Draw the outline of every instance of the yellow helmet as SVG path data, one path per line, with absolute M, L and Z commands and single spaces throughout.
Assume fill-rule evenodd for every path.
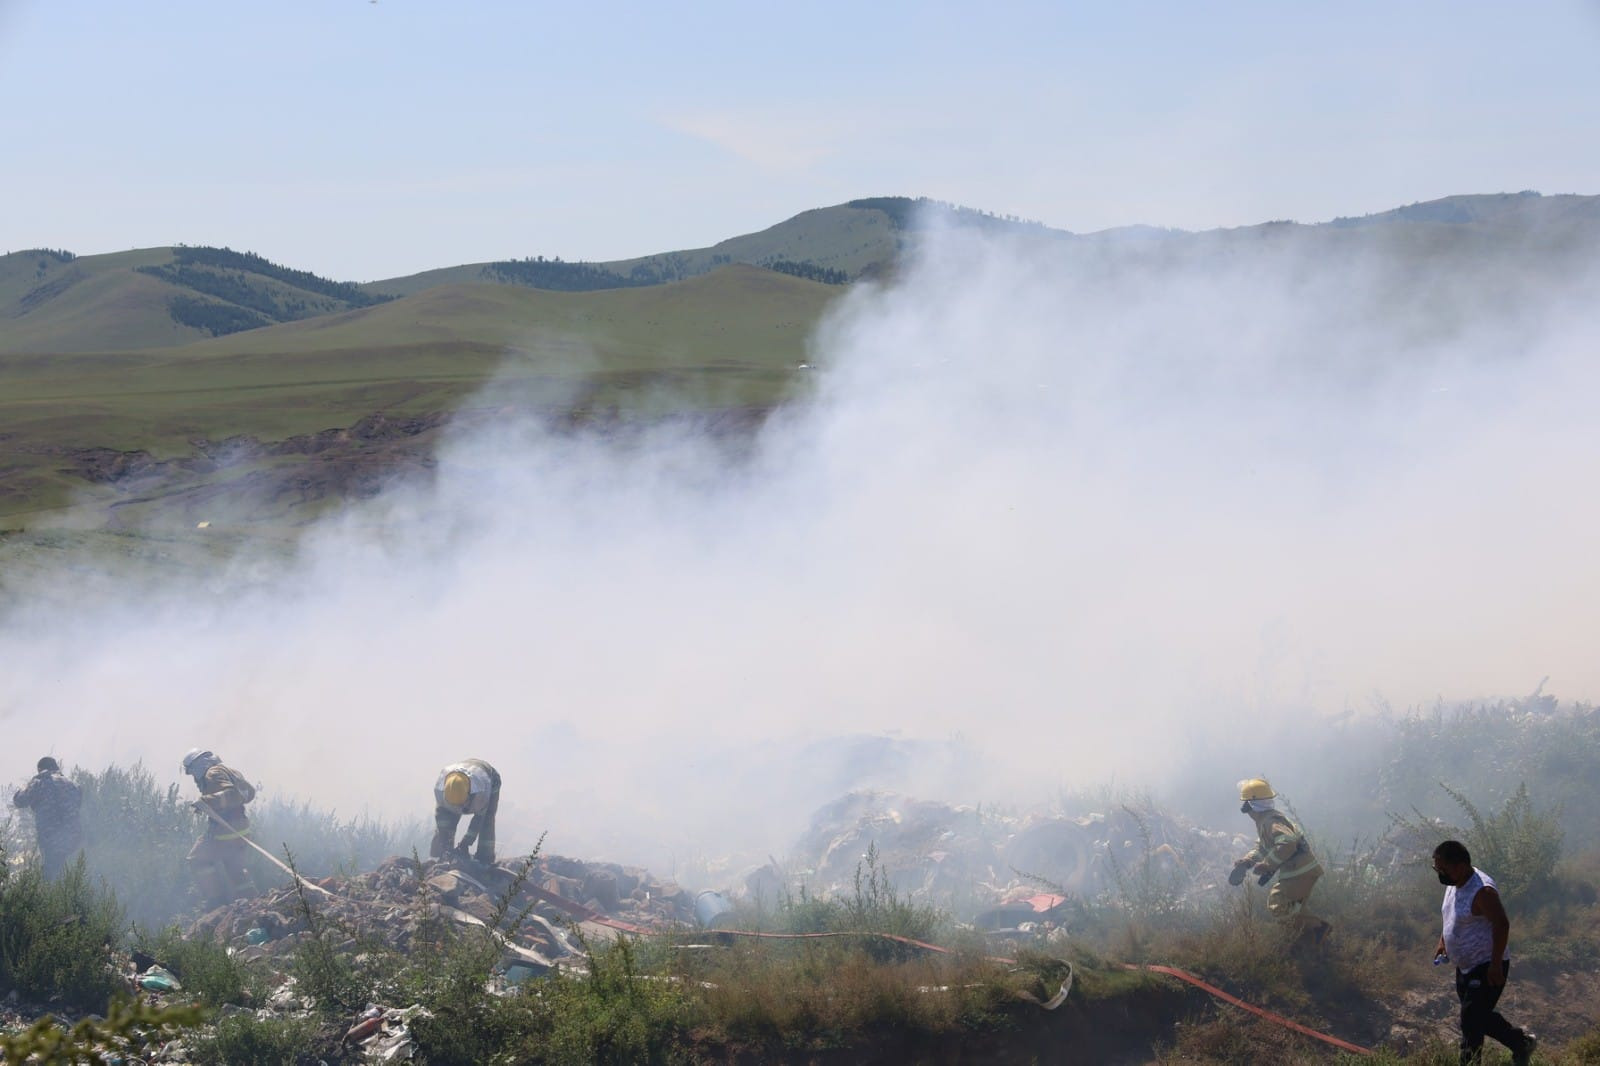
M 452 771 L 446 775 L 443 791 L 444 799 L 447 805 L 458 808 L 465 805 L 470 795 L 470 776 L 462 771 Z
M 1258 778 L 1241 780 L 1238 784 L 1239 793 L 1241 801 L 1262 800 L 1275 798 L 1276 794 L 1266 779 Z

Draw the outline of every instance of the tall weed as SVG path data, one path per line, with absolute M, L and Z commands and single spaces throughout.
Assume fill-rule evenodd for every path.
M 1485 816 L 1469 798 L 1448 786 L 1443 787 L 1469 819 L 1465 842 L 1473 854 L 1475 865 L 1490 872 L 1507 902 L 1516 902 L 1550 887 L 1562 854 L 1564 836 L 1558 811 L 1538 811 L 1533 805 L 1525 783 L 1521 783 L 1498 812 Z
M 178 927 L 172 926 L 153 934 L 136 926 L 132 931 L 131 946 L 134 952 L 148 956 L 178 976 L 185 990 L 211 1009 L 251 1002 L 264 990 L 261 971 L 248 965 L 229 952 L 225 945 L 208 937 L 184 938 Z
M 110 964 L 110 951 L 118 942 L 123 916 L 114 894 L 93 884 L 81 859 L 56 881 L 44 881 L 36 864 L 13 870 L 0 860 L 0 986 L 37 1002 L 58 998 L 79 1009 L 103 1011 L 121 985 Z

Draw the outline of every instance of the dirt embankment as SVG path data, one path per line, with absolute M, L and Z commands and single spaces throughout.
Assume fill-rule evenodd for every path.
M 101 510 L 107 528 L 212 524 L 302 523 L 340 502 L 373 498 L 393 484 L 426 484 L 435 471 L 435 453 L 445 432 L 469 433 L 475 428 L 531 419 L 557 436 L 584 436 L 622 448 L 653 433 L 683 431 L 717 443 L 730 457 L 744 453 L 771 412 L 765 408 L 738 408 L 644 420 L 606 408 L 578 408 L 549 412 L 502 407 L 406 416 L 377 411 L 351 424 L 273 441 L 246 435 L 190 439 L 188 454 L 160 458 L 146 449 L 31 445 L 25 441 L 7 441 L 7 447 L 35 458 L 43 457 L 62 481 L 83 485 L 82 507 Z

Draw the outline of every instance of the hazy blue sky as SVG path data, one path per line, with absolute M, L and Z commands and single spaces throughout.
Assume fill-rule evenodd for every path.
M 365 280 L 462 262 L 536 254 L 601 260 L 698 245 L 766 227 L 802 210 L 868 195 L 927 195 L 1083 232 L 1132 222 L 1200 228 L 1288 218 L 1312 222 L 1465 191 L 1600 192 L 1600 3 L 1590 0 L 1322 4 L 1062 3 L 565 4 L 423 0 L 165 0 L 159 3 L 0 0 L 0 251 L 42 245 L 89 253 L 176 242 L 225 244 L 340 278 Z

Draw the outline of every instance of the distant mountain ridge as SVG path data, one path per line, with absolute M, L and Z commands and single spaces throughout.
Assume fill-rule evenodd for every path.
M 83 257 L 59 250 L 33 250 L 0 256 L 0 353 L 119 351 L 172 347 L 211 337 L 356 310 L 442 285 L 491 284 L 571 293 L 661 285 L 693 278 L 732 264 L 746 264 L 833 286 L 887 275 L 916 247 L 930 225 L 982 228 L 1031 240 L 1098 243 L 1110 247 L 1207 249 L 1265 238 L 1322 242 L 1340 251 L 1361 234 L 1383 233 L 1387 247 L 1437 249 L 1497 240 L 1518 229 L 1568 250 L 1600 243 L 1600 197 L 1519 193 L 1454 196 L 1317 224 L 1270 222 L 1254 226 L 1194 232 L 1135 225 L 1080 235 L 1031 221 L 922 198 L 872 197 L 807 211 L 759 232 L 732 237 L 707 247 L 606 262 L 573 262 L 539 256 L 454 266 L 362 284 L 331 280 L 232 249 L 178 246 Z
M 367 283 L 363 288 L 374 294 L 407 295 L 438 284 L 478 282 L 520 284 L 566 292 L 659 284 L 684 280 L 736 262 L 761 267 L 829 284 L 841 284 L 881 274 L 892 267 L 922 223 L 936 220 L 958 225 L 1072 236 L 1044 225 L 923 198 L 875 197 L 807 211 L 757 233 L 733 237 L 704 248 L 677 251 L 624 260 L 567 262 L 542 256 L 456 266 Z
M 527 417 L 558 430 L 613 434 L 666 419 L 690 419 L 732 442 L 786 403 L 809 395 L 826 356 L 811 347 L 817 325 L 844 292 L 839 281 L 892 277 L 941 228 L 1004 233 L 1041 266 L 1058 254 L 1091 277 L 1126 272 L 1159 284 L 1213 271 L 1308 272 L 1325 279 L 1364 279 L 1391 297 L 1389 309 L 1414 335 L 1449 345 L 1463 308 L 1489 303 L 1515 310 L 1554 285 L 1582 296 L 1600 275 L 1600 197 L 1507 194 L 1457 197 L 1314 225 L 1280 222 L 1196 232 L 1135 226 L 1082 235 L 930 201 L 880 197 L 802 213 L 766 230 L 696 249 L 609 263 L 566 263 L 538 258 L 468 265 L 358 287 L 224 248 L 155 248 L 88 257 L 50 248 L 0 256 L 0 530 L 24 526 L 70 501 L 93 499 L 107 525 L 257 523 L 295 525 L 338 500 L 376 492 L 389 476 L 427 476 L 434 439 L 449 425 Z

